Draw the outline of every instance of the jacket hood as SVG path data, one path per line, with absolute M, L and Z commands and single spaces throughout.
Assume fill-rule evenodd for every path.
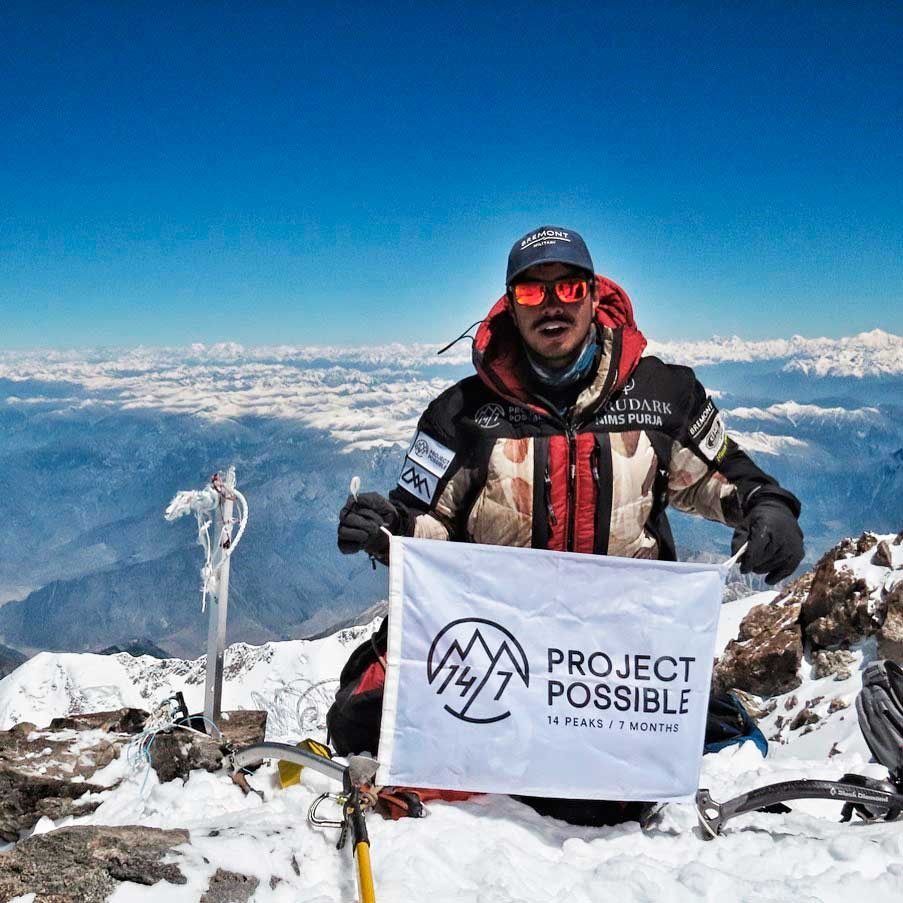
M 504 294 L 493 306 L 477 331 L 473 347 L 473 362 L 478 375 L 492 391 L 519 405 L 542 411 L 530 397 L 527 391 L 527 373 L 521 338 L 511 313 L 509 299 Z M 604 357 L 616 371 L 613 380 L 606 380 L 606 397 L 625 384 L 639 361 L 646 346 L 646 339 L 635 323 L 632 305 L 627 293 L 612 280 L 597 274 L 595 278 L 599 303 L 596 314 L 596 322 L 604 334 L 612 354 Z

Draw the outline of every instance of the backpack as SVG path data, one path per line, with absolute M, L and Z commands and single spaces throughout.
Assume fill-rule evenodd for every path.
M 339 756 L 368 752 L 374 756 L 378 748 L 385 672 L 385 660 L 387 644 L 388 618 L 385 618 L 376 632 L 354 650 L 342 670 L 335 699 L 327 714 L 328 741 Z
M 713 692 L 709 700 L 705 736 L 704 753 L 713 753 L 733 744 L 740 744 L 751 740 L 764 756 L 768 753 L 768 742 L 737 696 L 729 692 Z

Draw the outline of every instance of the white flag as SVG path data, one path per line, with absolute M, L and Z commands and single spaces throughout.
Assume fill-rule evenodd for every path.
M 382 716 L 378 784 L 588 799 L 633 800 L 690 800 L 696 793 L 700 768 L 717 626 L 726 566 L 652 561 L 539 550 L 392 537 L 391 546 L 388 663 Z

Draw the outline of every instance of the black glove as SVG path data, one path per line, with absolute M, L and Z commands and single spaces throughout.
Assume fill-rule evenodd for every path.
M 804 557 L 803 535 L 796 518 L 787 505 L 780 500 L 766 498 L 756 503 L 744 520 L 735 530 L 731 545 L 732 553 L 736 553 L 743 544 L 749 542 L 748 547 L 740 561 L 741 573 L 766 574 L 766 583 L 774 584 L 792 574 Z
M 368 492 L 359 494 L 356 500 L 351 494 L 339 515 L 338 536 L 338 548 L 344 554 L 352 554 L 362 550 L 379 559 L 385 559 L 388 552 L 389 538 L 381 528 L 385 526 L 390 532 L 395 532 L 399 521 L 398 511 L 392 503 L 378 493 Z

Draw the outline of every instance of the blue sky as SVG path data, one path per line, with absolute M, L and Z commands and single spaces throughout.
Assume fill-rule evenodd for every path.
M 248 343 L 444 342 L 483 314 L 503 289 L 505 258 L 515 237 L 541 224 L 564 225 L 584 234 L 599 270 L 627 288 L 646 334 L 661 340 L 738 334 L 745 338 L 850 334 L 877 327 L 903 333 L 903 83 L 901 6 L 893 3 L 633 3 L 626 4 L 153 4 L 7 5 L 0 16 L 4 37 L 0 102 L 0 347 L 168 344 L 230 340 Z

